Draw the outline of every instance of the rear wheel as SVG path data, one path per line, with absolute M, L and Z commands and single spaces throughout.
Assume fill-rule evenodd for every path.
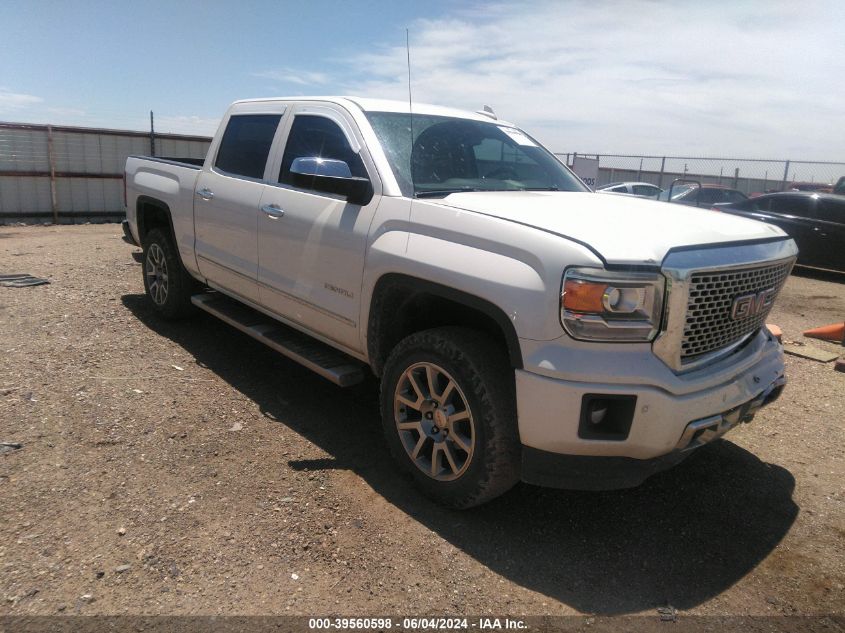
M 427 495 L 448 506 L 466 508 L 481 504 L 507 491 L 518 481 L 520 453 L 516 422 L 513 371 L 504 352 L 483 334 L 466 328 L 445 327 L 415 333 L 399 343 L 386 362 L 381 387 L 381 403 L 384 432 L 394 457 Z
M 144 285 L 146 293 L 156 311 L 162 316 L 169 319 L 185 318 L 195 311 L 190 299 L 195 289 L 196 283 L 183 267 L 175 246 L 169 235 L 160 229 L 156 228 L 149 231 L 144 240 L 143 253 L 143 265 Z

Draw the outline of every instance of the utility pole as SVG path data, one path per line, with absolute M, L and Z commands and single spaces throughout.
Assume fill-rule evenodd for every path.
M 48 155 L 50 171 L 51 205 L 53 220 L 53 224 L 58 224 L 58 206 L 56 184 L 56 165 L 52 125 L 47 125 L 48 137 Z
M 152 109 L 150 112 L 150 155 L 154 157 L 155 155 L 155 143 L 154 120 L 154 115 Z

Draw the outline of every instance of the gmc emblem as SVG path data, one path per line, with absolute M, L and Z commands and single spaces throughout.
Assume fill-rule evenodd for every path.
M 731 319 L 736 320 L 743 319 L 758 315 L 770 306 L 774 298 L 775 292 L 775 288 L 769 288 L 756 293 L 752 293 L 735 297 L 732 304 L 731 313 Z

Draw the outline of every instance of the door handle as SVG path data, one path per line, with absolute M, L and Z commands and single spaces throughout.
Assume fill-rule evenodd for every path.
M 284 216 L 284 210 L 279 206 L 275 204 L 266 204 L 261 206 L 261 210 L 266 214 L 266 216 L 272 219 L 277 219 Z
M 198 190 L 197 189 L 196 194 L 205 200 L 209 200 L 213 198 L 215 194 L 211 190 L 207 188 L 202 189 Z

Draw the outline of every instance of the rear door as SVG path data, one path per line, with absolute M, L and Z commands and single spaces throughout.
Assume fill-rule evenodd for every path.
M 230 114 L 222 137 L 209 150 L 209 156 L 195 186 L 194 211 L 197 261 L 200 270 L 210 283 L 250 301 L 257 302 L 259 298 L 257 279 L 257 215 L 262 194 L 265 187 L 265 178 L 272 146 L 287 106 L 277 101 L 263 104 L 248 104 L 248 108 L 255 111 L 237 112 Z

